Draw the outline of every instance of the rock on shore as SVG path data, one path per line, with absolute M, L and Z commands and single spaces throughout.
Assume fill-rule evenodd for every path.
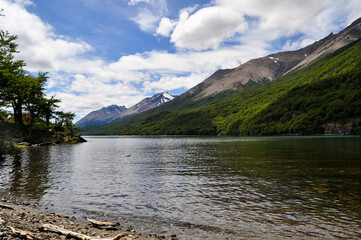
M 71 239 L 107 240 L 130 240 L 134 239 L 145 240 L 153 240 L 166 239 L 175 240 L 178 238 L 174 235 L 169 236 L 145 235 L 138 233 L 130 227 L 126 229 L 121 229 L 119 225 L 115 223 L 109 227 L 102 226 L 102 224 L 108 225 L 111 223 L 93 220 L 87 221 L 77 220 L 76 218 L 59 215 L 52 213 L 46 213 L 30 207 L 18 205 L 6 202 L 0 202 L 0 239 L 4 240 L 23 239 L 33 240 L 50 239 L 58 240 Z

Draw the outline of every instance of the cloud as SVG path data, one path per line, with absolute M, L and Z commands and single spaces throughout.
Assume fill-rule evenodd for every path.
M 30 1 L 17 1 L 14 3 L 8 1 L 0 0 L 1 5 L 4 9 L 4 13 L 5 17 L 0 17 L 0 22 L 1 26 L 6 26 L 5 28 L 12 34 L 18 35 L 19 39 L 17 41 L 20 53 L 16 54 L 17 58 L 26 59 L 27 64 L 27 69 L 31 71 L 48 71 L 59 70 L 63 68 L 62 65 L 67 59 L 89 51 L 92 49 L 90 45 L 81 41 L 66 41 L 63 37 L 55 35 L 52 28 L 49 24 L 45 23 L 37 16 L 28 12 L 24 6 L 32 3 Z
M 179 20 L 171 36 L 171 41 L 177 46 L 175 47 L 199 50 L 210 49 L 208 48 L 217 49 L 223 41 L 230 38 L 236 33 L 244 32 L 247 28 L 247 24 L 240 13 L 228 8 L 215 6 L 201 9 L 189 16 L 189 12 L 182 12 L 180 15 Z
M 174 29 L 175 23 L 173 22 L 168 18 L 164 17 L 165 18 L 162 18 L 156 31 L 157 34 L 163 36 L 167 37 L 170 36 L 170 32 Z
M 304 24 L 308 22 L 326 7 L 330 6 L 332 0 L 320 0 L 316 1 L 310 0 L 305 0 L 301 1 L 295 0 L 291 1 L 287 0 L 276 0 L 272 1 L 262 0 L 245 0 L 241 1 L 225 0 L 216 0 L 216 5 L 241 12 L 246 15 L 260 18 L 260 28 L 265 30 L 274 29 L 286 29 L 291 32 L 306 28 L 308 26 Z
M 147 32 L 154 32 L 157 27 L 156 26 L 157 21 L 158 23 L 159 18 L 160 17 L 156 16 L 152 13 L 146 8 L 139 12 L 139 14 L 135 17 L 130 19 L 137 23 L 142 31 Z
M 225 47 L 221 49 L 198 52 L 189 51 L 174 53 L 170 53 L 163 51 L 154 51 L 121 57 L 118 61 L 109 65 L 109 69 L 116 71 L 144 71 L 162 74 L 178 74 L 203 71 L 213 71 L 219 68 L 229 68 L 238 66 L 242 62 L 244 62 L 255 56 L 259 57 L 267 53 L 264 49 L 262 45 L 253 44 L 249 44 L 245 46 L 235 46 Z
M 157 29 L 157 25 L 160 20 L 166 13 L 168 11 L 167 4 L 166 0 L 132 0 L 127 3 L 132 6 L 136 4 L 136 3 L 143 2 L 147 3 L 147 6 L 139 9 L 137 16 L 130 18 L 130 20 L 134 21 L 140 28 L 143 31 L 149 33 L 154 33 Z
M 24 6 L 36 5 L 30 0 L 15 0 L 14 2 L 19 5 Z
M 191 49 L 195 50 L 216 49 L 229 42 L 242 44 L 252 41 L 262 41 L 266 44 L 271 44 L 273 40 L 284 38 L 292 38 L 293 36 L 300 35 L 305 39 L 304 43 L 317 40 L 327 35 L 332 31 L 336 31 L 344 27 L 360 16 L 361 6 L 358 0 L 321 0 L 317 1 L 309 0 L 300 1 L 278 0 L 273 1 L 265 0 L 244 0 L 240 1 L 228 0 L 213 0 L 211 4 L 194 12 L 186 8 L 181 11 L 178 19 L 169 19 L 161 21 L 157 31 L 158 34 L 164 36 L 170 36 L 170 42 L 180 49 Z M 170 23 L 176 24 L 172 31 Z M 296 47 L 296 42 L 291 44 Z M 295 40 L 300 43 L 299 39 Z M 289 48 L 290 42 L 287 43 Z
M 154 91 L 158 92 L 169 91 L 183 88 L 188 89 L 203 81 L 209 74 L 209 73 L 205 72 L 207 73 L 193 73 L 189 75 L 185 76 L 178 76 L 170 75 L 161 77 L 158 81 L 148 81 L 144 82 L 145 92 L 150 92 Z

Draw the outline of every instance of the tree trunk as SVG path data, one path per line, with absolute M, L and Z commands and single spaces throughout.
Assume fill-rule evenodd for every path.
M 50 125 L 50 119 L 51 115 L 50 110 L 46 110 L 46 125 L 48 129 Z
M 23 135 L 25 132 L 25 126 L 23 122 L 22 104 L 22 102 L 20 101 L 14 101 L 12 105 L 13 105 L 14 117 L 14 121 L 15 125 L 17 128 L 20 134 Z

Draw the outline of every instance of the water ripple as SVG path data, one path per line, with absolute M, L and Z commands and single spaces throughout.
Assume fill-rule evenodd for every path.
M 285 238 L 316 238 L 361 239 L 361 138 L 284 137 L 264 138 L 213 138 L 179 137 L 88 137 L 89 143 L 74 145 L 64 145 L 27 149 L 23 149 L 21 153 L 12 157 L 8 156 L 0 165 L 0 193 L 36 202 L 60 213 L 82 215 L 93 214 L 130 222 L 134 221 L 133 225 L 146 228 L 151 232 L 175 232 L 180 236 L 190 236 L 194 239 Z

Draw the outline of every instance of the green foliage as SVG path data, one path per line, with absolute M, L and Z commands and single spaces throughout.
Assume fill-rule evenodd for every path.
M 48 78 L 47 73 L 39 73 L 35 76 L 23 70 L 26 62 L 19 60 L 15 60 L 13 54 L 17 52 L 17 44 L 13 41 L 17 40 L 17 36 L 12 35 L 7 32 L 0 31 L 0 107 L 13 108 L 10 121 L 1 114 L 0 124 L 0 128 L 3 138 L 14 138 L 14 128 L 19 133 L 18 138 L 33 143 L 51 140 L 53 137 L 57 139 L 56 141 L 67 141 L 66 137 L 73 138 L 77 137 L 72 121 L 74 117 L 74 113 L 69 113 L 57 111 L 59 100 L 52 97 L 49 99 L 45 97 L 45 85 Z M 0 151 L 5 152 L 5 140 L 1 140 Z M 52 135 L 54 131 L 62 132 L 64 138 L 57 138 L 58 135 Z M 51 126 L 50 121 L 52 118 L 57 120 L 55 125 Z M 71 138 L 70 143 L 76 140 Z
M 330 123 L 337 123 L 342 126 L 351 123 L 351 133 L 361 132 L 359 121 L 361 114 L 361 44 L 359 40 L 305 67 L 292 72 L 271 84 L 247 89 L 236 94 L 228 92 L 220 95 L 195 101 L 188 95 L 183 96 L 155 109 L 118 122 L 96 127 L 91 126 L 83 130 L 85 134 L 154 134 L 237 135 L 287 135 L 324 134 Z M 268 83 L 265 78 L 264 83 Z
M 17 44 L 13 43 L 18 37 L 9 34 L 8 32 L 0 31 L 0 94 L 0 106 L 11 107 L 13 108 L 14 121 L 20 132 L 27 133 L 23 117 L 23 112 L 26 111 L 30 117 L 27 125 L 32 125 L 36 119 L 44 116 L 45 112 L 46 100 L 44 97 L 44 87 L 48 77 L 46 73 L 39 73 L 36 77 L 23 70 L 25 63 L 22 61 L 14 60 L 13 53 L 17 52 L 16 50 Z

